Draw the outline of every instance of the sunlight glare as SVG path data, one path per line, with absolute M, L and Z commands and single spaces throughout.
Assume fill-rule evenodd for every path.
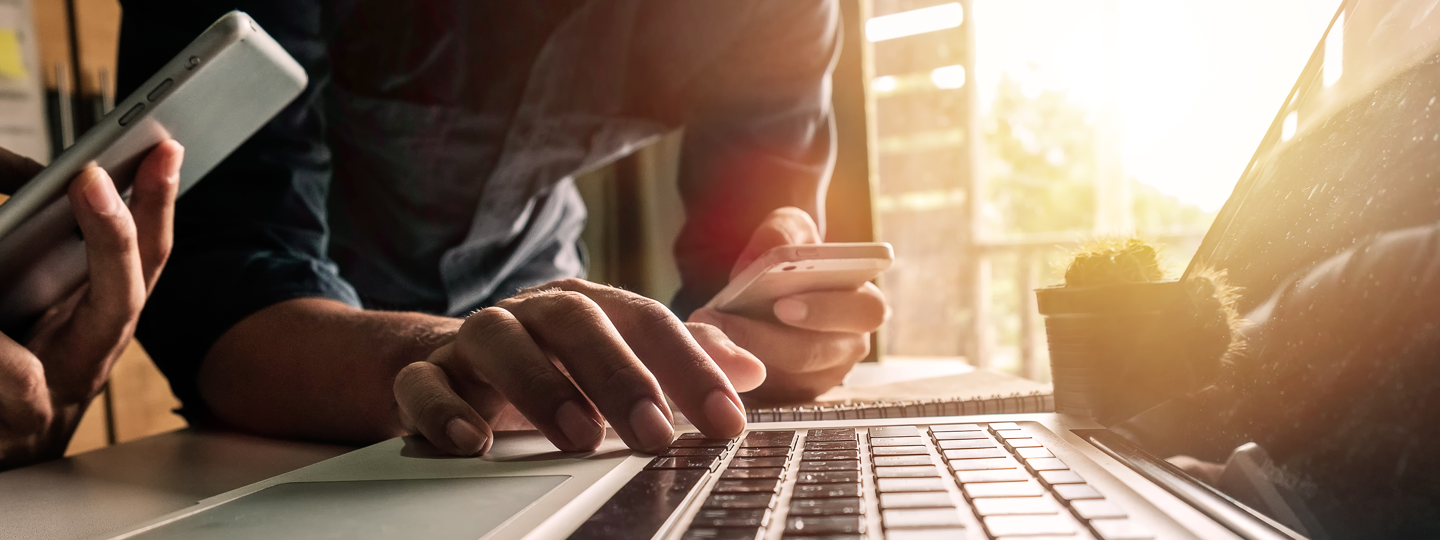
M 1282 123 L 1281 141 L 1287 141 L 1293 138 L 1298 127 L 1298 116 L 1296 111 L 1291 111 L 1284 119 Z
M 872 42 L 877 42 L 952 28 L 960 26 L 964 18 L 964 8 L 958 3 L 949 3 L 936 6 L 872 18 L 865 23 L 865 37 Z
M 889 92 L 895 90 L 897 86 L 897 80 L 892 76 L 883 76 L 875 78 L 872 82 L 872 87 L 875 91 L 883 93 Z
M 964 86 L 966 79 L 966 73 L 964 67 L 960 65 L 953 65 L 933 69 L 930 75 L 930 79 L 937 88 L 944 89 L 957 89 Z
M 1336 19 L 1333 29 L 1326 37 L 1324 47 L 1324 56 L 1322 68 L 1323 85 L 1328 88 L 1338 82 L 1343 73 L 1343 60 L 1345 15 L 1342 11 Z

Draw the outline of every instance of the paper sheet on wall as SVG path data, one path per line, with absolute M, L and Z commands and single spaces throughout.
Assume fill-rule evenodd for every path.
M 37 42 L 29 0 L 0 0 L 0 146 L 43 163 L 49 162 L 50 152 L 44 110 L 45 102 L 39 74 Z

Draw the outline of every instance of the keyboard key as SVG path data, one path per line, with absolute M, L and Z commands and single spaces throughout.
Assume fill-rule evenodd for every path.
M 717 457 L 725 452 L 727 448 L 719 447 L 694 447 L 690 448 L 668 448 L 660 455 L 664 457 L 704 456 L 708 456 Z
M 929 455 L 914 455 L 912 456 L 876 456 L 872 458 L 872 463 L 876 466 L 904 466 L 927 465 L 933 464 Z
M 861 497 L 861 487 L 858 482 L 851 484 L 803 484 L 795 486 L 792 495 L 793 499 L 815 499 Z
M 869 436 L 873 439 L 879 437 L 917 437 L 921 435 L 915 426 L 891 426 L 889 427 L 873 427 L 868 429 Z
M 1025 482 L 1006 482 L 963 484 L 961 488 L 972 498 L 1003 497 L 1031 497 L 1043 495 L 1045 491 L 1038 483 L 1031 481 Z
M 670 448 L 714 447 L 724 448 L 729 448 L 733 442 L 732 440 L 720 439 L 682 438 L 671 442 Z
M 1039 473 L 1042 480 L 1051 485 L 1064 484 L 1081 484 L 1085 482 L 1079 475 L 1069 470 L 1046 470 Z
M 833 515 L 859 515 L 864 513 L 864 500 L 858 497 L 841 497 L 839 498 L 817 499 L 793 499 L 790 506 L 789 515 L 794 516 Z
M 997 437 L 1004 439 L 1032 438 L 1031 432 L 1020 430 L 1005 430 L 996 432 Z
M 1058 513 L 1059 507 L 1053 500 L 1043 497 L 1015 497 L 1011 498 L 990 498 L 972 499 L 972 505 L 978 515 L 982 516 L 1003 515 L 1048 515 Z
M 886 467 L 875 467 L 875 474 L 877 478 L 912 478 L 935 477 L 939 476 L 937 468 L 933 465 L 924 465 L 922 466 Z
M 1092 487 L 1087 484 L 1065 484 L 1052 486 L 1053 491 L 1061 498 L 1069 501 L 1089 499 L 1102 499 L 1101 494 Z
M 1087 519 L 1123 518 L 1127 516 L 1125 512 L 1117 505 L 1110 501 L 1102 499 L 1095 500 L 1076 500 L 1071 503 L 1071 506 L 1080 517 Z
M 946 492 L 917 492 L 913 493 L 880 493 L 879 501 L 881 508 L 952 508 L 956 505 L 950 494 Z
M 807 441 L 804 445 L 804 450 L 809 451 L 857 450 L 859 446 L 857 441 Z
M 710 469 L 717 461 L 716 457 L 708 456 L 685 456 L 681 457 L 658 457 L 652 460 L 645 468 L 649 470 L 678 469 Z
M 777 479 L 783 476 L 783 469 L 779 468 L 729 468 L 723 472 L 721 478 L 726 479 L 765 479 L 772 478 Z
M 850 470 L 858 471 L 860 467 L 859 461 L 804 461 L 800 463 L 799 470 L 803 472 L 845 471 Z
M 984 524 L 992 536 L 1025 536 L 1074 534 L 1078 530 L 1072 519 L 1061 515 L 1049 516 L 1027 516 L 990 516 L 983 518 Z
M 944 508 L 940 509 L 891 509 L 882 511 L 882 520 L 886 529 L 899 528 L 927 528 L 950 527 L 962 527 L 963 523 L 957 511 L 953 508 Z
M 888 540 L 952 540 L 966 537 L 964 528 L 958 528 L 930 529 L 919 529 L 886 531 Z
M 1029 480 L 1031 477 L 1028 471 L 1020 469 L 994 469 L 990 470 L 958 471 L 955 473 L 961 483 L 966 483 L 1013 482 Z
M 877 478 L 876 482 L 878 491 L 882 493 L 905 492 L 922 492 L 945 491 L 945 482 L 938 478 Z
M 833 534 L 863 534 L 865 530 L 864 516 L 799 516 L 786 519 L 785 535 L 802 535 L 813 536 Z
M 944 450 L 943 454 L 947 460 L 956 460 L 1009 457 L 1009 454 L 1003 450 L 996 448 L 988 449 L 966 449 Z
M 833 429 L 810 429 L 807 433 L 807 441 L 857 441 L 857 436 L 856 431 L 852 428 L 837 428 Z
M 1127 519 L 1098 519 L 1090 522 L 1091 525 L 1103 540 L 1148 540 L 1153 539 L 1154 535 L 1144 528 L 1139 526 Z
M 736 451 L 736 457 L 783 457 L 788 456 L 790 452 L 790 448 L 742 448 Z
M 686 531 L 682 537 L 682 540 L 756 540 L 763 537 L 763 529 L 757 527 L 753 529 L 741 529 L 737 528 L 717 529 L 706 529 L 692 528 Z
M 806 451 L 802 452 L 801 459 L 807 461 L 824 461 L 847 460 L 859 460 L 859 450 L 834 450 L 832 451 Z
M 1038 471 L 1055 470 L 1069 470 L 1068 466 L 1058 458 L 1043 458 L 1041 459 L 1029 459 L 1025 461 L 1031 468 Z
M 1019 462 L 1009 457 L 1001 458 L 973 459 L 954 460 L 949 462 L 950 467 L 956 471 L 1005 469 L 1021 467 Z
M 873 447 L 886 447 L 923 445 L 923 439 L 917 435 L 910 437 L 872 437 L 869 444 Z
M 779 479 L 720 479 L 712 490 L 713 493 L 773 493 L 778 489 L 779 483 Z
M 691 523 L 691 527 L 704 528 L 762 528 L 768 523 L 770 509 L 708 509 L 702 508 L 695 516 Z
M 1005 444 L 1012 448 L 1039 448 L 1043 447 L 1040 443 L 1031 438 L 1012 438 L 1008 439 L 1004 439 Z
M 984 431 L 984 427 L 974 424 L 949 424 L 945 425 L 933 425 L 929 427 L 930 431 L 937 433 L 942 432 L 975 431 Z
M 707 498 L 702 507 L 709 508 L 769 508 L 774 503 L 775 497 L 773 493 L 714 493 Z
M 1053 454 L 1048 450 L 1044 448 L 1016 448 L 1016 454 L 1023 458 L 1028 459 L 1053 458 Z
M 745 437 L 741 444 L 742 448 L 777 447 L 783 447 L 787 448 L 793 445 L 796 435 L 796 431 L 784 430 L 782 431 L 752 431 Z
M 970 440 L 941 440 L 936 443 L 942 450 L 957 449 L 997 448 L 998 444 L 988 439 L 974 439 Z
M 989 423 L 988 426 L 991 430 L 1001 431 L 1002 430 L 1017 430 L 1021 428 L 1018 425 L 1012 422 L 1001 422 L 997 423 Z
M 958 431 L 954 432 L 940 432 L 932 434 L 936 440 L 990 440 L 990 438 L 986 433 L 978 431 Z
M 799 472 L 796 482 L 798 484 L 857 483 L 860 483 L 860 475 L 858 470 L 854 471 L 837 471 L 815 472 Z
M 924 446 L 893 446 L 891 447 L 872 447 L 871 450 L 872 455 L 877 456 L 921 455 L 928 455 L 928 449 Z
M 736 457 L 729 462 L 729 468 L 762 468 L 783 467 L 786 463 L 786 458 L 778 457 L 741 458 Z
M 651 538 L 708 473 L 704 470 L 672 470 L 644 470 L 633 476 L 573 533 L 569 538 L 577 540 L 620 538 Z

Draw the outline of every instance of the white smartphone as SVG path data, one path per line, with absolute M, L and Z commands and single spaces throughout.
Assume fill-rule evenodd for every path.
M 181 195 L 300 94 L 307 84 L 306 71 L 245 13 L 233 11 L 218 20 L 37 175 L 0 206 L 0 329 L 30 321 L 81 285 L 87 273 L 85 250 L 65 192 L 75 176 L 91 164 L 104 168 L 126 196 L 136 168 L 145 155 L 163 140 L 171 137 L 186 147 L 179 187 Z
M 779 246 L 769 250 L 732 279 L 707 305 L 721 311 L 763 320 L 774 320 L 773 303 L 783 297 L 806 292 L 837 290 L 853 290 L 876 277 L 893 264 L 893 250 L 889 243 L 831 243 L 825 244 Z

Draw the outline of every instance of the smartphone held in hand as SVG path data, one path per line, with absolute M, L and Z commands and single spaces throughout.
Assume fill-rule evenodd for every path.
M 706 306 L 725 312 L 762 320 L 774 320 L 773 307 L 776 300 L 791 295 L 810 292 L 855 290 L 893 265 L 893 251 L 889 243 L 829 243 L 779 246 L 771 249 L 758 258 L 743 271 L 732 278 L 727 286 L 710 301 Z

